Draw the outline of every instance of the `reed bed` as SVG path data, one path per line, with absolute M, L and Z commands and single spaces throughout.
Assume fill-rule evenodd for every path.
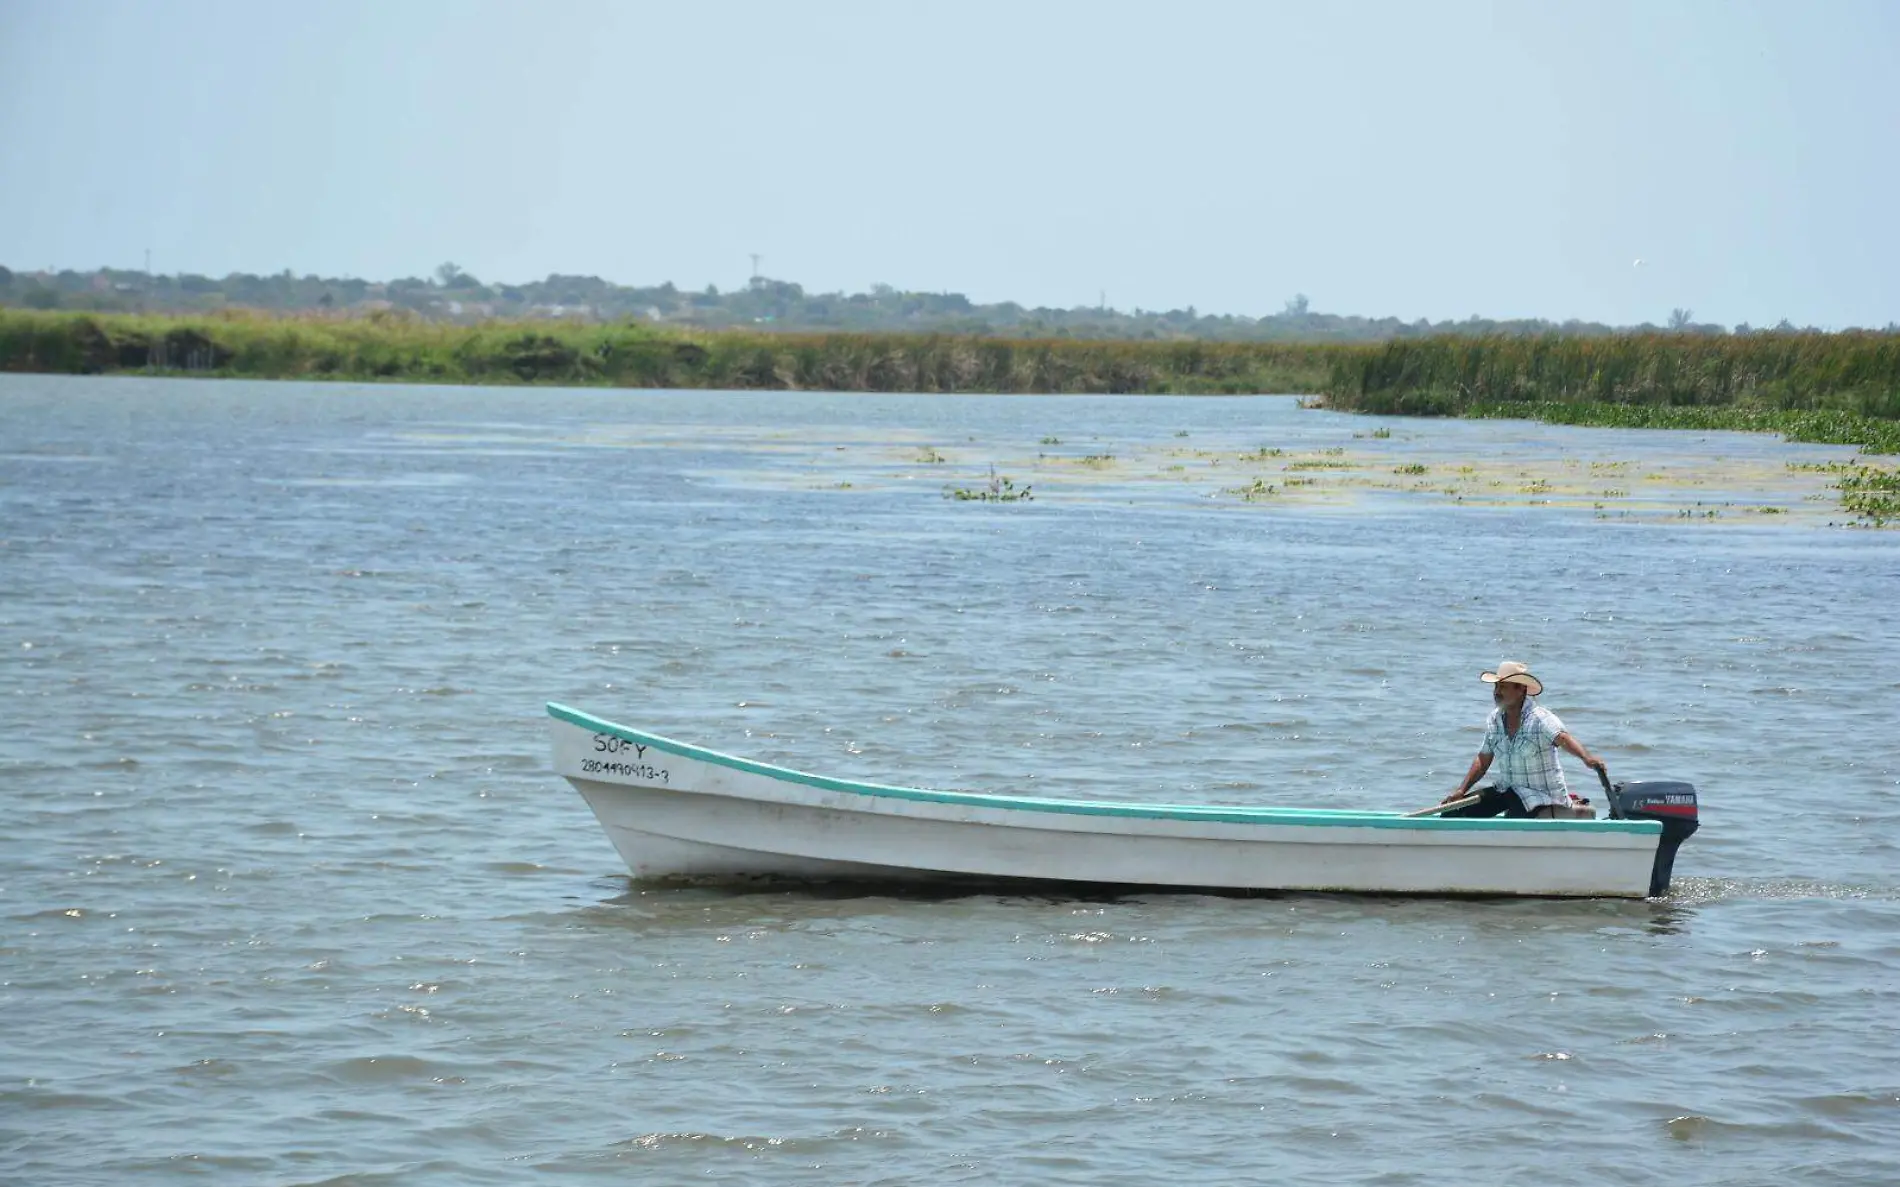
M 1524 417 L 1563 423 L 1632 427 L 1777 431 L 1797 440 L 1859 445 L 1870 452 L 1900 453 L 1900 334 L 1858 333 L 1767 333 L 1733 336 L 1650 334 L 1588 339 L 1560 337 L 1441 339 L 1394 342 L 1335 359 L 1326 394 L 1330 406 L 1346 410 L 1391 414 Z
M 189 373 L 250 378 L 709 389 L 959 392 L 1203 394 L 1322 393 L 1328 407 L 1365 413 L 1528 418 L 1581 425 L 1773 431 L 1797 440 L 1858 445 L 1869 453 L 1900 453 L 1900 335 L 1885 333 L 1638 334 L 1614 337 L 1513 336 L 1412 339 L 1373 345 L 1002 338 L 941 334 L 685 331 L 642 324 L 542 320 L 454 325 L 402 314 L 281 316 L 238 310 L 206 315 L 99 314 L 0 309 L 0 370 L 76 373 Z
M 640 325 L 537 321 L 458 326 L 403 317 L 274 317 L 255 314 L 179 317 L 0 310 L 0 369 L 73 373 L 180 372 L 251 378 L 576 385 L 672 388 L 949 392 L 1242 393 L 1319 393 L 1344 346 L 1303 344 L 1030 340 L 930 334 L 785 334 L 738 331 L 682 332 Z

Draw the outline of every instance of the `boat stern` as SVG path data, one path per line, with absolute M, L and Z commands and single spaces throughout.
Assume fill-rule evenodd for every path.
M 1614 784 L 1608 791 L 1610 819 L 1621 820 L 1654 820 L 1662 825 L 1652 868 L 1648 897 L 1660 897 L 1668 893 L 1676 854 L 1681 844 L 1696 832 L 1699 826 L 1698 798 L 1694 786 L 1688 782 L 1669 780 L 1650 780 Z

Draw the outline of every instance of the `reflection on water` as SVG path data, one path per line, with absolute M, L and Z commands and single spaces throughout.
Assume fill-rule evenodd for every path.
M 1841 452 L 1733 434 L 1633 434 L 1493 422 L 1360 421 L 1274 399 L 994 398 L 408 389 L 0 376 L 0 690 L 24 727 L 0 731 L 5 788 L 0 1115 L 34 1117 L 0 1152 L 7 1182 L 516 1182 L 523 1162 L 565 1181 L 1154 1183 L 1189 1168 L 1197 1183 L 1900 1181 L 1900 1125 L 1887 1053 L 1900 1044 L 1900 755 L 1878 742 L 1900 718 L 1899 534 L 1828 530 L 1823 473 L 1789 468 Z M 1489 704 L 1478 671 L 1527 658 L 1550 687 L 1544 701 L 1622 777 L 1690 779 L 1704 817 L 1664 902 L 1176 894 L 1015 886 L 666 888 L 632 885 L 584 803 L 549 771 L 542 702 L 555 699 L 691 743 L 851 779 L 1022 794 L 1402 810 L 1435 803 L 1465 770 Z M 941 495 L 997 466 L 1036 487 L 1029 503 L 954 503 Z M 1443 1142 L 1446 1119 L 1476 1108 L 1491 1120 Z
M 1692 919 L 1695 904 L 1718 896 L 1707 895 L 1682 901 L 1674 899 L 1630 900 L 1558 900 L 1479 895 L 1414 896 L 1323 892 L 1213 889 L 1200 890 L 977 878 L 910 882 L 761 878 L 741 882 L 717 881 L 692 886 L 681 882 L 626 880 L 623 891 L 580 909 L 578 914 L 639 921 L 709 910 L 731 911 L 735 917 L 754 907 L 775 913 L 805 911 L 820 915 L 835 911 L 839 904 L 898 904 L 915 905 L 967 903 L 1006 907 L 1013 904 L 1128 906 L 1157 906 L 1192 898 L 1287 902 L 1348 913 L 1361 912 L 1387 918 L 1422 918 L 1444 910 L 1466 916 L 1471 908 L 1484 907 L 1486 919 L 1513 918 L 1519 913 L 1498 916 L 1498 908 L 1519 908 L 1522 918 L 1542 924 L 1557 920 L 1601 920 L 1607 912 L 1645 918 Z
M 1271 904 L 1273 912 L 1344 924 L 1377 921 L 1386 925 L 1430 927 L 1452 924 L 1496 935 L 1551 933 L 1672 935 L 1687 932 L 1707 898 L 1688 900 L 1556 900 L 1471 896 L 1419 899 L 1402 896 L 1250 891 L 1157 891 L 1152 888 L 981 881 L 920 883 L 776 880 L 688 887 L 615 879 L 600 886 L 618 893 L 559 912 L 532 916 L 557 926 L 646 935 L 696 931 L 709 927 L 788 929 L 818 923 L 892 915 L 957 926 L 976 918 L 1005 920 L 1048 909 L 1093 912 L 1111 930 L 1118 920 L 1163 916 L 1186 919 L 1220 902 Z
M 1787 900 L 1830 899 L 1900 901 L 1900 885 L 1856 885 L 1798 880 L 1774 880 L 1731 878 L 1678 878 L 1672 882 L 1670 900 L 1693 904 L 1736 898 L 1753 898 Z

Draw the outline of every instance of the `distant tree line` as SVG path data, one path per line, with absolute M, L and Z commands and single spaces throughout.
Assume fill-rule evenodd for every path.
M 1434 337 L 1544 336 L 1601 337 L 1633 331 L 1658 331 L 1659 326 L 1618 327 L 1576 320 L 1466 318 L 1459 321 L 1401 320 L 1315 312 L 1304 293 L 1285 301 L 1280 312 L 1259 317 L 1203 313 L 1192 306 L 1171 310 L 1027 307 L 1015 302 L 976 304 L 962 294 L 902 291 L 880 283 L 861 293 L 810 293 L 797 283 L 757 276 L 740 289 L 687 291 L 672 284 L 624 287 L 593 276 L 557 275 L 521 284 L 488 284 L 453 263 L 444 263 L 430 276 L 378 281 L 310 275 L 233 273 L 220 278 L 114 269 L 24 272 L 0 266 L 0 307 L 72 311 L 188 314 L 240 308 L 292 315 L 349 317 L 383 313 L 457 325 L 541 318 L 601 323 L 637 322 L 688 329 L 745 329 L 770 332 L 910 332 L 1040 339 L 1365 342 Z M 1667 318 L 1668 333 L 1718 336 L 1756 332 L 1750 327 L 1696 323 L 1689 309 L 1677 308 Z M 1774 332 L 1802 332 L 1784 320 Z

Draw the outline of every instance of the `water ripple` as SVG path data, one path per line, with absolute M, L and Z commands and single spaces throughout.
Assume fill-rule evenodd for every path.
M 0 591 L 0 777 L 10 796 L 0 847 L 0 1115 L 20 1119 L 0 1147 L 0 1180 L 26 1182 L 516 1183 L 521 1180 L 869 1183 L 1609 1183 L 1900 1181 L 1900 941 L 1900 763 L 1880 732 L 1900 716 L 1900 642 L 1887 605 L 1900 579 L 1900 536 L 1831 532 L 1799 514 L 1769 526 L 1599 520 L 1587 506 L 1458 509 L 1399 496 L 1351 504 L 1242 506 L 1132 472 L 1189 430 L 1196 450 L 1366 450 L 1365 423 L 1271 399 L 928 398 L 376 388 L 0 376 L 0 495 L 10 579 Z M 1667 901 L 1552 903 L 840 886 L 660 887 L 631 884 L 583 803 L 548 773 L 541 701 L 561 699 L 716 748 L 847 778 L 1110 799 L 1412 808 L 1436 801 L 1465 770 L 1486 708 L 1476 673 L 1507 656 L 1536 662 L 1553 706 L 1620 777 L 1690 777 L 1707 803 Z M 1752 437 L 1645 435 L 1492 422 L 1409 422 L 1379 449 L 1540 464 L 1727 465 L 1725 483 L 1831 452 Z M 927 444 L 978 463 L 1028 464 L 1050 434 L 1118 456 L 1120 472 L 1066 473 L 1026 505 L 955 504 L 913 458 Z

